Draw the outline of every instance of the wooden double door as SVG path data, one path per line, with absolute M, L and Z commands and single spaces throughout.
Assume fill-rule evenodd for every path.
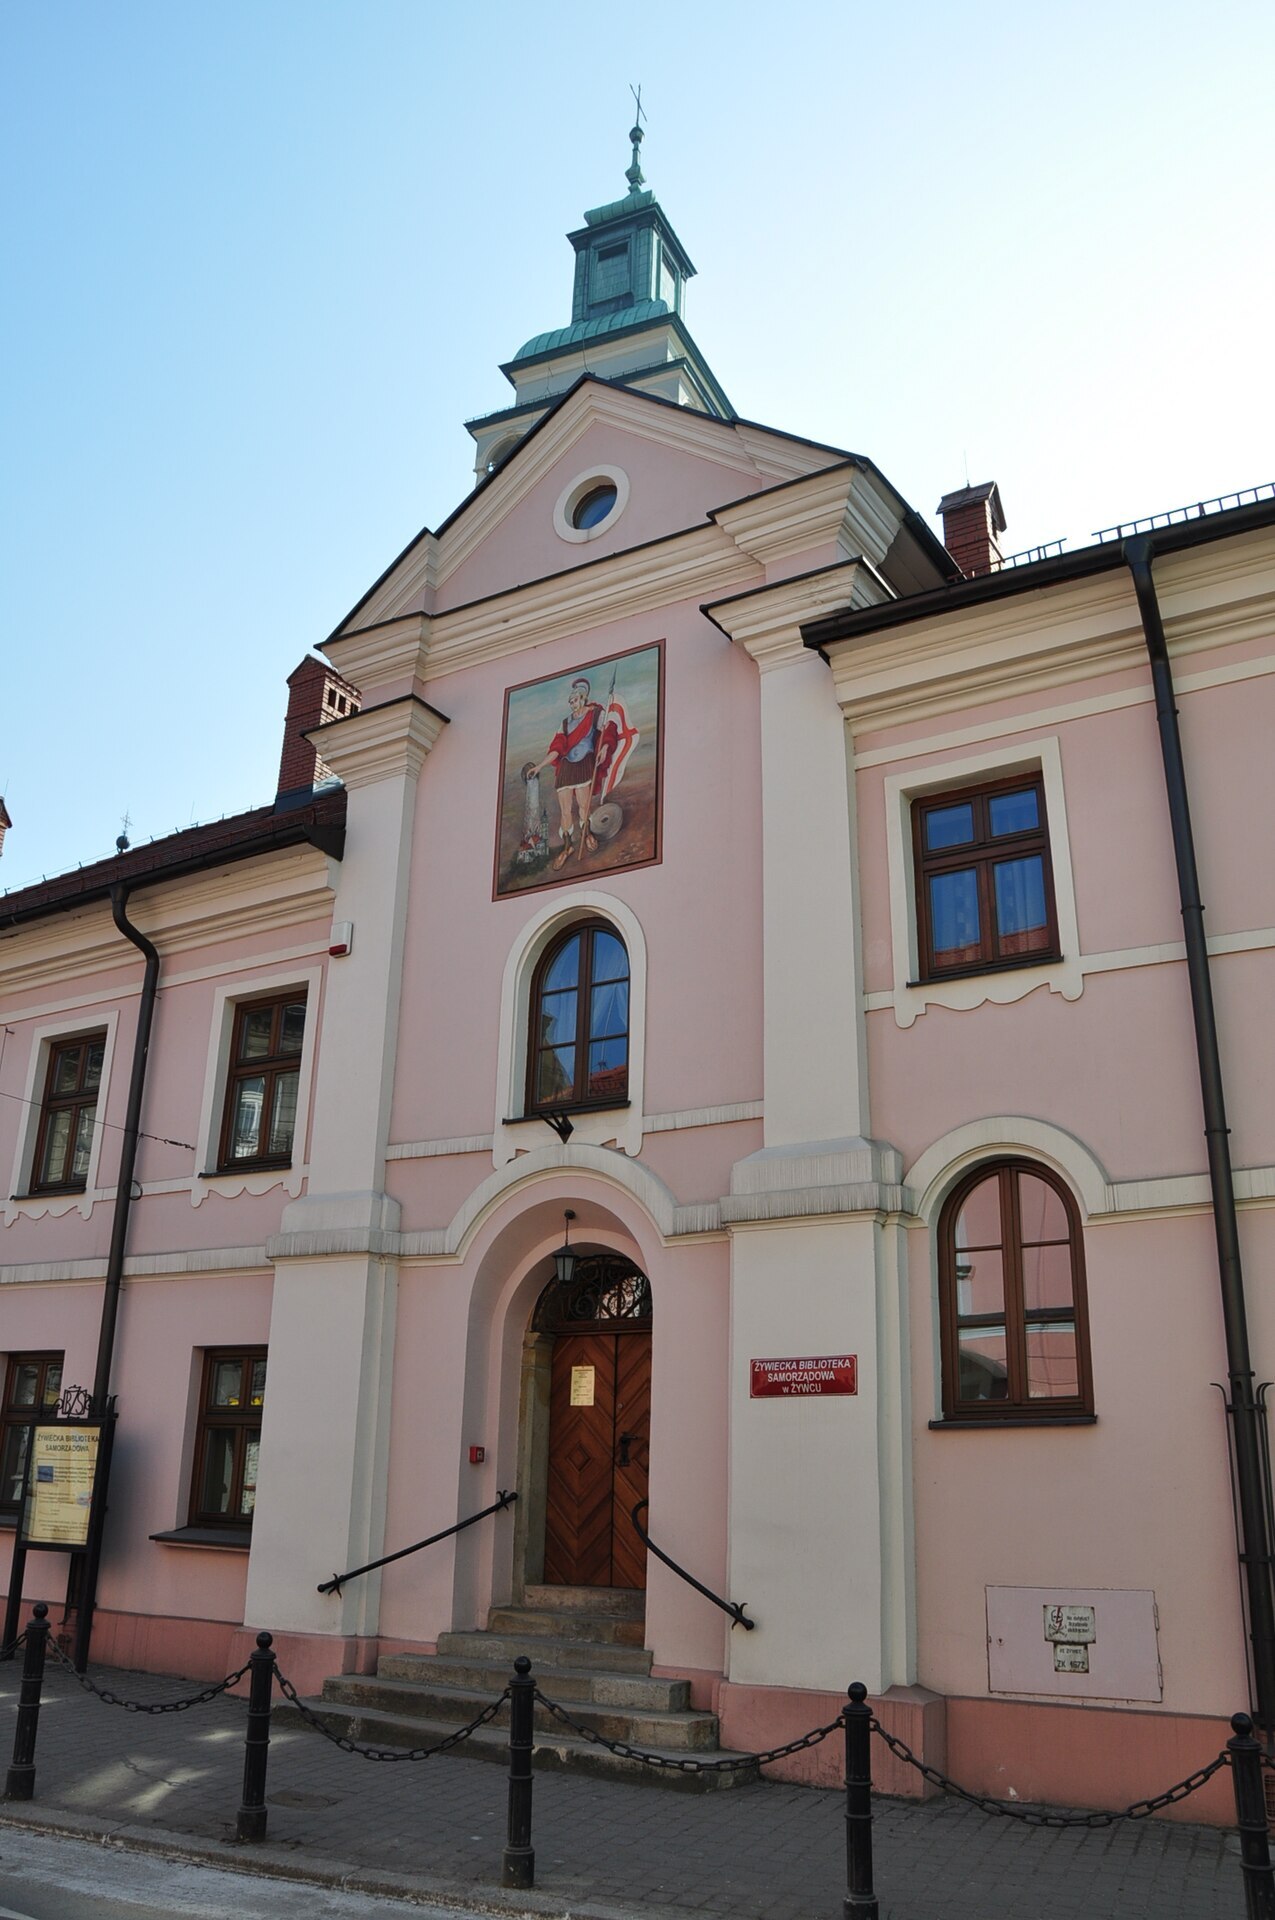
M 648 1492 L 651 1359 L 650 1328 L 556 1334 L 551 1369 L 544 1581 L 551 1585 L 645 1588 L 647 1552 L 631 1522 L 632 1509 Z

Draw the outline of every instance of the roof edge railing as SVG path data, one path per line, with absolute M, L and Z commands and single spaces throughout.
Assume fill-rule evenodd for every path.
M 425 1539 L 319 1584 L 316 1590 L 321 1594 L 335 1593 L 339 1595 L 345 1583 L 410 1555 L 461 1532 L 481 1520 L 511 1506 L 518 1498 L 517 1492 L 501 1490 L 496 1502 L 477 1513 Z
M 650 1504 L 645 1499 L 635 1504 L 630 1516 L 634 1528 L 643 1544 L 666 1566 L 730 1617 L 733 1626 L 741 1625 L 748 1631 L 753 1631 L 757 1623 L 746 1615 L 744 1604 L 724 1600 L 688 1572 L 653 1542 L 637 1516 Z

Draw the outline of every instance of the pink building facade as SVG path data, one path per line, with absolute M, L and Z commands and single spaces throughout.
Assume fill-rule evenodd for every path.
M 1083 1805 L 1121 1805 L 1211 1757 L 1250 1690 L 1222 1395 L 1228 1373 L 1183 927 L 1143 620 L 1120 545 L 981 572 L 962 512 L 965 572 L 869 460 L 750 423 L 730 409 L 680 319 L 689 262 L 653 198 L 635 189 L 576 233 L 577 313 L 510 363 L 515 405 L 472 425 L 481 480 L 452 516 L 401 554 L 295 681 L 279 803 L 0 901 L 0 1163 L 10 1170 L 0 1243 L 7 1521 L 16 1519 L 23 1421 L 95 1372 L 145 967 L 121 916 L 159 955 L 110 1383 L 120 1414 L 92 1659 L 218 1677 L 266 1625 L 302 1687 L 416 1650 L 557 1587 L 639 1590 L 655 1674 L 683 1678 L 731 1747 L 767 1746 L 820 1722 L 861 1677 L 883 1721 L 978 1791 Z M 1219 1024 L 1254 1367 L 1273 1370 L 1275 872 L 1262 847 L 1272 796 L 1275 510 L 1266 500 L 1157 533 L 1153 575 L 1178 697 Z M 318 1584 L 488 1507 L 505 1488 L 515 1507 L 328 1594 Z M 748 1607 L 747 1632 L 645 1550 L 630 1517 L 639 1498 L 651 1538 L 713 1592 Z M 66 1562 L 31 1553 L 25 1595 L 60 1600 Z M 594 1290 L 583 1305 L 552 1283 L 565 1234 Z

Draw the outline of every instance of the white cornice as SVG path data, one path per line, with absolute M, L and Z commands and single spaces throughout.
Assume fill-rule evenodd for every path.
M 323 650 L 338 670 L 359 689 L 366 701 L 379 689 L 402 679 L 422 676 L 425 670 L 432 624 L 428 616 L 421 613 L 409 613 L 381 623 L 374 627 L 352 630 L 324 644 Z
M 771 481 L 780 482 L 832 466 L 840 466 L 845 456 L 831 449 L 815 446 L 752 423 L 736 422 L 734 430 L 739 441 L 748 451 L 760 471 Z
M 796 576 L 705 607 L 705 612 L 757 661 L 763 673 L 811 655 L 802 640 L 801 624 L 840 609 L 878 604 L 890 597 L 888 588 L 868 562 L 858 557 L 809 574 Z
M 426 528 L 398 562 L 393 563 L 386 577 L 343 626 L 337 638 L 393 617 L 416 601 L 426 601 L 437 584 L 438 537 Z
M 716 510 L 713 517 L 742 548 L 763 564 L 835 542 L 844 557 L 864 556 L 879 566 L 893 541 L 900 523 L 898 512 L 891 509 L 860 468 L 841 463 L 778 489 L 772 489 Z
M 351 791 L 391 777 L 418 777 L 425 758 L 446 724 L 446 717 L 413 695 L 378 706 L 367 707 L 324 729 L 324 758 Z
M 160 886 L 138 887 L 130 899 L 129 915 L 165 957 L 228 939 L 274 931 L 330 915 L 334 890 L 333 865 L 317 849 L 305 847 L 282 850 Z M 140 954 L 115 929 L 108 904 L 101 902 L 37 921 L 0 938 L 0 986 L 10 993 L 43 988 L 60 981 L 141 968 Z
M 709 594 L 755 582 L 758 568 L 716 527 L 707 526 L 654 546 L 627 551 L 583 569 L 566 573 L 438 617 L 433 624 L 427 671 L 430 680 L 508 654 L 566 633 L 580 633 L 605 623 L 690 600 L 697 603 Z
M 981 699 L 1042 690 L 1095 674 L 1108 675 L 1146 666 L 1146 647 L 1128 573 L 1123 567 L 967 608 L 955 607 L 917 622 L 826 644 L 838 697 L 856 731 L 871 731 L 913 722 L 964 707 Z M 1226 542 L 1231 560 L 1212 546 L 1171 555 L 1156 563 L 1156 581 L 1170 651 L 1177 657 L 1268 635 L 1275 616 L 1275 569 L 1269 543 Z

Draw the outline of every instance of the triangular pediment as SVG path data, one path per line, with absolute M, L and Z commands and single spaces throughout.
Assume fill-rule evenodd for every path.
M 842 452 L 751 423 L 721 420 L 586 375 L 544 415 L 502 465 L 484 480 L 436 531 L 425 530 L 404 550 L 331 637 L 335 638 L 416 613 L 439 613 L 692 529 L 705 529 L 715 508 L 840 463 Z M 595 537 L 571 539 L 564 534 L 561 503 L 592 471 L 621 473 L 624 505 Z

